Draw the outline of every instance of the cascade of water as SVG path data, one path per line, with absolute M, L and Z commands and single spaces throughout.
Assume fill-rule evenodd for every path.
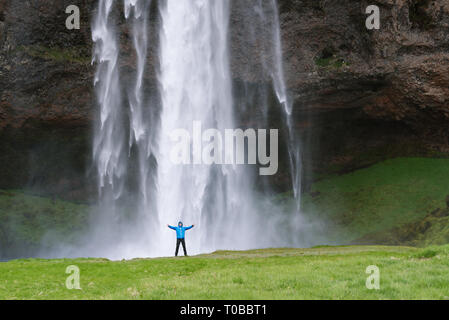
M 233 109 L 227 39 L 228 26 L 229 4 L 227 0 L 219 1 L 200 0 L 196 1 L 187 1 L 167 0 L 161 9 L 162 25 L 161 29 L 160 58 L 161 69 L 159 76 L 161 87 L 162 110 L 158 162 L 158 207 L 160 220 L 169 223 L 176 224 L 179 219 L 187 223 L 195 223 L 201 231 L 192 233 L 191 241 L 194 252 L 198 252 L 202 249 L 201 239 L 209 226 L 205 225 L 204 202 L 210 196 L 216 201 L 213 214 L 216 222 L 220 221 L 226 210 L 224 200 L 220 200 L 214 195 L 207 194 L 212 191 L 208 187 L 213 174 L 214 167 L 200 164 L 201 150 L 200 146 L 192 145 L 192 157 L 195 164 L 191 166 L 185 165 L 174 165 L 169 158 L 173 144 L 170 140 L 170 134 L 181 127 L 196 135 L 202 132 L 194 132 L 194 122 L 198 121 L 203 129 L 216 128 L 220 130 L 226 128 L 233 128 Z M 216 193 L 223 192 L 223 172 L 217 172 L 215 178 Z M 167 231 L 163 243 L 171 243 L 171 234 Z M 213 243 L 214 239 L 209 238 L 209 244 Z
M 252 55 L 257 65 L 252 65 L 252 69 L 259 69 L 259 76 L 267 81 L 271 80 L 273 89 L 282 114 L 287 131 L 286 136 L 290 170 L 291 175 L 293 195 L 296 200 L 296 213 L 300 214 L 301 182 L 301 164 L 300 143 L 294 126 L 291 101 L 288 96 L 284 73 L 282 42 L 278 8 L 276 0 L 250 0 L 250 6 L 247 2 L 240 10 L 242 11 L 247 10 L 251 13 L 244 15 L 241 22 L 248 31 L 248 43 L 247 54 Z M 253 95 L 258 96 L 257 103 L 264 117 L 260 124 L 266 124 L 268 119 L 267 110 L 271 102 L 267 101 L 268 94 L 265 86 L 258 89 L 254 95 L 248 88 L 246 94 L 252 100 L 243 104 L 254 104 Z
M 137 63 L 136 82 L 129 100 L 130 100 L 130 130 L 130 148 L 134 143 L 138 143 L 144 139 L 145 139 L 147 128 L 143 114 L 143 80 L 147 54 L 148 43 L 147 26 L 146 1 L 140 0 L 124 0 L 125 19 L 130 19 L 133 12 L 133 22 L 132 31 L 133 43 L 136 51 Z
M 151 123 L 148 110 L 152 106 L 144 100 L 144 77 L 146 70 L 146 63 L 148 47 L 148 18 L 151 1 L 145 0 L 124 0 L 124 11 L 125 17 L 132 25 L 131 31 L 133 43 L 136 54 L 136 62 L 135 83 L 131 90 L 128 98 L 129 104 L 130 133 L 129 142 L 129 147 L 130 153 L 134 146 L 136 147 L 137 157 L 138 176 L 136 178 L 138 182 L 138 195 L 137 199 L 138 221 L 142 231 L 142 245 L 146 247 L 143 251 L 152 251 L 155 246 L 151 239 L 157 238 L 158 228 L 154 226 L 158 223 L 155 208 L 150 202 L 150 198 L 153 174 L 151 170 L 152 143 L 151 142 Z
M 111 243 L 125 237 L 127 233 L 123 231 L 126 224 L 118 204 L 124 192 L 127 169 L 126 145 L 124 132 L 123 119 L 122 99 L 118 61 L 119 49 L 112 15 L 114 0 L 99 0 L 97 15 L 92 25 L 92 37 L 94 44 L 93 63 L 97 63 L 97 69 L 94 80 L 99 110 L 96 122 L 93 146 L 93 158 L 98 182 L 99 204 L 91 223 L 94 233 L 86 241 L 85 247 L 82 251 L 82 255 L 101 256 L 111 256 Z
M 293 125 L 292 110 L 292 104 L 288 97 L 284 74 L 282 45 L 281 38 L 281 31 L 279 19 L 279 14 L 276 0 L 271 0 L 271 4 L 274 13 L 273 16 L 274 23 L 273 24 L 274 29 L 273 33 L 274 53 L 274 69 L 272 73 L 272 77 L 275 91 L 279 102 L 284 108 L 284 114 L 288 130 L 288 149 L 290 160 L 290 167 L 294 197 L 296 200 L 296 209 L 298 214 L 300 213 L 301 205 L 301 164 L 300 143 Z
M 124 125 L 123 104 L 117 62 L 119 53 L 115 31 L 110 21 L 112 0 L 100 0 L 98 14 L 92 28 L 95 47 L 94 60 L 99 64 L 95 79 L 101 116 L 96 129 L 94 145 L 94 157 L 102 200 L 106 204 L 101 211 L 115 212 L 118 200 L 124 193 L 126 174 L 131 162 L 131 152 L 136 152 L 138 172 L 138 196 L 136 224 L 123 230 L 131 235 L 118 237 L 122 243 L 114 247 L 112 256 L 107 250 L 105 254 L 113 257 L 162 256 L 170 254 L 174 245 L 173 233 L 164 226 L 182 220 L 186 224 L 195 224 L 198 228 L 189 235 L 189 248 L 192 254 L 219 249 L 242 249 L 282 245 L 286 244 L 284 235 L 276 234 L 271 224 L 278 218 L 260 214 L 261 208 L 264 204 L 255 190 L 255 175 L 248 165 L 209 165 L 201 163 L 203 148 L 195 141 L 201 141 L 203 131 L 212 128 L 222 131 L 236 128 L 236 111 L 233 96 L 230 66 L 229 37 L 230 0 L 200 0 L 190 1 L 168 0 L 159 3 L 161 22 L 159 34 L 159 68 L 158 76 L 161 104 L 156 146 L 150 141 L 154 131 L 148 118 L 148 109 L 153 107 L 145 100 L 145 80 L 148 43 L 148 15 L 150 0 L 124 0 L 124 13 L 132 32 L 132 39 L 136 55 L 135 81 L 128 93 L 129 115 L 129 148 L 127 153 L 125 140 L 127 135 Z M 283 72 L 280 30 L 276 0 L 271 0 L 272 39 L 268 41 L 273 59 L 269 62 L 263 61 L 263 66 L 270 75 L 279 104 L 283 106 L 290 139 L 288 145 L 294 185 L 295 197 L 299 200 L 300 189 L 299 148 L 296 142 L 291 117 L 291 105 L 288 98 Z M 191 133 L 190 146 L 192 165 L 173 164 L 173 145 L 172 134 L 178 129 L 184 129 Z M 150 156 L 155 156 L 157 167 L 150 166 Z M 156 194 L 153 204 L 149 196 L 152 191 Z M 149 180 L 156 174 L 156 186 Z M 277 211 L 273 206 L 265 211 Z
M 123 187 L 123 178 L 126 169 L 124 163 L 124 141 L 121 123 L 121 99 L 119 79 L 119 73 L 117 64 L 118 60 L 118 47 L 114 28 L 110 22 L 110 17 L 113 1 L 111 0 L 100 0 L 98 10 L 98 14 L 92 28 L 92 37 L 95 47 L 93 61 L 98 63 L 97 71 L 94 82 L 97 88 L 97 97 L 100 108 L 100 113 L 96 130 L 93 151 L 98 177 L 100 194 L 104 195 L 104 191 L 111 192 L 114 199 L 120 198 Z

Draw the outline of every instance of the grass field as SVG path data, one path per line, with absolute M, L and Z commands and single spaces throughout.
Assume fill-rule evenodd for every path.
M 404 247 L 324 247 L 308 249 L 275 249 L 240 252 L 219 252 L 209 255 L 185 258 L 170 258 L 148 259 L 115 262 L 97 259 L 55 260 L 18 260 L 0 264 L 0 299 L 449 299 L 449 246 L 434 247 L 423 249 Z M 68 290 L 65 285 L 67 275 L 66 268 L 71 265 L 79 266 L 81 290 Z M 377 266 L 380 271 L 380 290 L 367 290 L 366 285 L 367 276 L 366 268 L 371 265 Z
M 328 223 L 328 237 L 333 243 L 346 244 L 371 233 L 382 232 L 389 232 L 393 228 L 409 223 L 419 221 L 433 211 L 439 208 L 447 208 L 445 200 L 449 193 L 449 159 L 413 158 L 398 158 L 379 163 L 373 166 L 346 174 L 332 176 L 315 183 L 312 187 L 310 192 L 303 196 L 303 206 L 304 212 Z M 420 238 L 415 245 L 444 244 L 449 243 L 449 218 L 443 218 L 432 220 L 434 232 L 429 232 L 424 238 Z
M 51 260 L 28 259 L 0 263 L 0 299 L 395 299 L 449 299 L 449 209 L 444 201 L 449 194 L 449 159 L 399 158 L 382 162 L 370 167 L 346 174 L 331 176 L 316 182 L 303 198 L 304 214 L 326 224 L 322 243 L 363 243 L 410 244 L 424 248 L 368 246 L 320 247 L 309 249 L 276 249 L 241 252 L 221 252 L 189 258 L 176 258 L 146 259 L 116 262 L 99 259 Z M 0 244 L 23 257 L 41 246 L 49 231 L 54 239 L 70 240 L 83 233 L 90 207 L 59 200 L 33 196 L 19 191 L 0 191 Z M 66 268 L 71 265 L 79 266 L 81 273 L 81 290 L 68 290 L 65 286 Z M 379 266 L 381 275 L 381 290 L 370 291 L 364 284 L 368 276 L 365 271 L 369 265 Z M 288 194 L 276 196 L 276 201 L 289 205 Z M 29 251 L 14 251 L 27 247 Z

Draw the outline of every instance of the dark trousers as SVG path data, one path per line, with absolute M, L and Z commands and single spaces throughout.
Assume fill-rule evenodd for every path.
M 178 253 L 180 244 L 182 244 L 185 257 L 186 256 L 187 256 L 186 246 L 185 241 L 185 239 L 177 239 L 176 249 L 175 256 L 178 256 Z

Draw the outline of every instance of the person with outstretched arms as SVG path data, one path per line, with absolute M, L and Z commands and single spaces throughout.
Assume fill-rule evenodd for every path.
M 178 253 L 180 244 L 182 244 L 185 257 L 186 256 L 188 256 L 187 253 L 185 241 L 185 231 L 192 229 L 195 226 L 193 225 L 189 227 L 184 227 L 182 222 L 180 220 L 177 227 L 175 227 L 168 225 L 167 226 L 171 229 L 175 231 L 176 231 L 177 238 L 177 242 L 176 247 L 175 256 L 178 256 Z

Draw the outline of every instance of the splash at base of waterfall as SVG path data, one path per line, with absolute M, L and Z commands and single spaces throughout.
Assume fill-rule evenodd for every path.
M 121 76 L 119 33 L 121 29 L 115 26 L 113 16 L 116 1 L 99 0 L 99 7 L 92 28 L 92 35 L 95 45 L 94 58 L 97 68 L 95 83 L 99 108 L 95 131 L 93 157 L 98 180 L 99 200 L 91 221 L 92 231 L 78 250 L 72 249 L 72 255 L 102 256 L 114 259 L 172 255 L 176 240 L 166 226 L 181 221 L 197 226 L 188 236 L 187 245 L 191 255 L 222 249 L 231 250 L 306 245 L 302 234 L 308 223 L 300 214 L 300 157 L 298 140 L 292 124 L 292 107 L 289 101 L 283 73 L 280 28 L 276 1 L 251 0 L 247 10 L 257 24 L 270 31 L 256 39 L 254 30 L 247 30 L 250 43 L 261 43 L 263 49 L 259 56 L 261 70 L 271 78 L 271 84 L 285 128 L 266 128 L 288 132 L 286 137 L 294 199 L 285 204 L 275 200 L 267 181 L 259 178 L 270 155 L 277 154 L 277 148 L 264 153 L 263 142 L 251 147 L 250 134 L 243 134 L 242 142 L 236 144 L 242 148 L 248 147 L 249 153 L 239 158 L 252 165 L 238 165 L 226 162 L 226 155 L 219 161 L 194 162 L 204 156 L 204 141 L 196 142 L 191 139 L 182 148 L 184 153 L 181 163 L 173 162 L 172 135 L 181 129 L 195 133 L 195 122 L 219 132 L 238 130 L 240 107 L 251 102 L 234 98 L 230 60 L 230 0 L 215 1 L 205 0 L 188 1 L 170 0 L 158 1 L 159 11 L 150 13 L 151 1 L 137 0 L 124 0 L 124 14 L 135 54 L 135 71 L 125 77 Z M 148 23 L 150 14 L 159 15 L 159 43 L 150 43 L 149 34 L 156 25 Z M 158 48 L 158 71 L 152 70 L 147 64 L 148 50 L 153 46 Z M 156 73 L 159 86 L 155 97 L 150 97 L 146 75 Z M 259 108 L 263 117 L 255 122 L 257 128 L 265 128 L 268 122 L 268 102 L 264 101 Z M 208 140 L 214 147 L 225 139 L 209 132 Z M 218 158 L 218 152 L 209 147 L 209 160 Z M 279 137 L 272 136 L 268 141 L 265 133 L 265 142 L 272 147 Z M 272 168 L 270 163 L 268 175 L 277 173 L 278 168 Z M 258 28 L 252 23 L 249 28 Z

